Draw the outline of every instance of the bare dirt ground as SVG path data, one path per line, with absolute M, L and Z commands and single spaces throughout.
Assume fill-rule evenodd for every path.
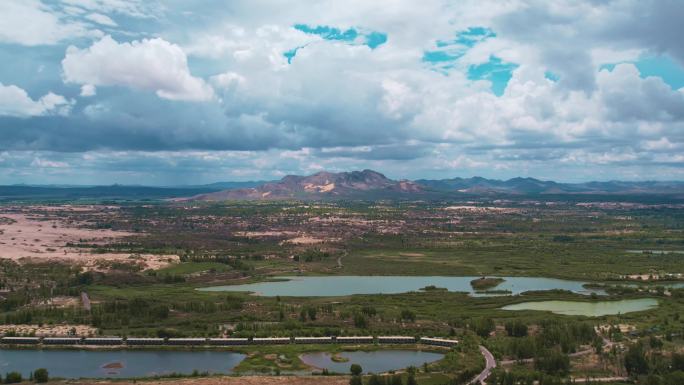
M 116 211 L 115 207 L 101 206 L 73 207 L 69 206 L 50 207 L 34 206 L 21 208 L 11 207 L 0 208 L 0 257 L 19 261 L 44 260 L 58 260 L 81 264 L 87 269 L 96 270 L 103 268 L 102 261 L 117 262 L 128 262 L 143 265 L 143 268 L 160 268 L 178 260 L 178 256 L 138 255 L 107 253 L 94 253 L 92 249 L 67 246 L 82 243 L 97 245 L 109 243 L 135 234 L 121 231 L 88 228 L 82 223 L 64 221 L 56 211 L 81 213 L 93 217 L 104 217 Z
M 347 385 L 349 381 L 348 377 L 340 376 L 301 377 L 297 376 L 246 376 L 242 377 L 221 377 L 207 378 L 185 379 L 178 379 L 143 381 L 132 382 L 126 381 L 82 381 L 54 382 L 54 384 L 63 383 L 78 385 L 94 384 L 105 385 L 131 385 L 135 384 L 158 385 L 263 385 L 316 385 L 320 384 L 327 385 Z
M 40 305 L 58 307 L 60 308 L 77 307 L 81 306 L 81 301 L 79 297 L 58 296 L 45 300 L 37 301 L 33 301 L 32 305 L 37 306 L 42 306 Z
M 280 243 L 281 245 L 287 243 L 297 245 L 309 245 L 321 243 L 325 242 L 327 240 L 315 238 L 311 236 L 305 235 L 289 239 Z M 328 241 L 333 241 L 338 239 L 328 239 Z
M 472 206 L 450 206 L 442 208 L 444 210 L 457 211 L 473 213 L 503 213 L 505 214 L 518 213 L 522 211 L 520 209 L 501 207 L 494 207 Z
M 92 336 L 97 335 L 97 328 L 87 325 L 72 325 L 68 324 L 58 325 L 28 325 L 24 324 L 20 325 L 7 324 L 5 325 L 0 325 L 0 335 L 4 335 L 9 331 L 13 331 L 20 335 L 30 335 L 34 334 L 37 336 L 64 336 L 71 335 L 74 331 L 76 336 Z
M 422 253 L 407 253 L 403 252 L 405 253 L 399 253 L 400 256 L 411 257 L 423 257 L 426 255 Z
M 244 231 L 234 233 L 239 236 L 242 236 L 250 238 L 271 237 L 275 237 L 295 235 L 298 233 L 294 231 Z

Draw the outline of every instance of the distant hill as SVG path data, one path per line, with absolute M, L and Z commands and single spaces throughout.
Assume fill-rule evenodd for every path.
M 102 200 L 106 199 L 125 200 L 139 200 L 166 199 L 175 197 L 192 196 L 203 193 L 215 191 L 220 189 L 205 187 L 190 187 L 186 188 L 170 187 L 126 186 L 122 185 L 78 187 L 72 186 L 67 187 L 55 186 L 40 186 L 15 185 L 11 186 L 0 186 L 0 201 L 28 201 L 49 200 L 66 201 L 88 199 Z
M 284 199 L 315 199 L 338 198 L 384 198 L 419 194 L 423 192 L 423 187 L 413 182 L 405 180 L 398 181 L 390 179 L 378 172 L 371 170 L 334 173 L 324 171 L 308 176 L 289 175 L 276 182 L 266 183 L 253 188 L 236 189 L 198 195 L 191 199 L 209 201 L 236 200 L 246 199 L 250 200 L 257 199 L 271 200 Z
M 233 182 L 229 181 L 227 182 L 217 182 L 209 184 L 199 185 L 195 185 L 177 186 L 177 188 L 187 188 L 204 189 L 217 190 L 217 191 L 230 189 L 249 188 L 253 188 L 273 181 L 251 181 Z
M 458 192 L 474 194 L 486 194 L 497 193 L 525 195 L 534 194 L 680 194 L 684 193 L 684 182 L 666 182 L 654 181 L 632 182 L 619 181 L 572 183 L 560 183 L 552 181 L 545 181 L 532 178 L 514 178 L 507 180 L 488 179 L 479 177 L 459 178 L 436 180 L 416 180 L 415 182 L 425 187 L 433 190 L 449 192 Z
M 506 180 L 489 179 L 480 177 L 467 178 L 403 180 L 393 180 L 374 170 L 358 171 L 333 173 L 324 171 L 308 176 L 289 175 L 277 181 L 221 182 L 204 185 L 190 185 L 159 187 L 115 185 L 108 186 L 24 185 L 0 186 L 0 201 L 43 201 L 96 200 L 151 200 L 172 199 L 180 201 L 193 200 L 212 201 L 235 200 L 272 200 L 295 199 L 307 200 L 330 199 L 452 199 L 483 196 L 536 197 L 553 196 L 581 199 L 588 196 L 598 199 L 618 199 L 622 196 L 645 197 L 661 200 L 668 197 L 684 201 L 684 182 L 652 181 L 635 182 L 615 181 L 576 183 L 564 183 L 519 177 Z
M 662 195 L 679 195 L 684 197 L 684 182 L 626 182 L 620 181 L 573 183 L 564 183 L 519 177 L 506 180 L 489 179 L 480 177 L 443 179 L 439 180 L 420 179 L 415 181 L 390 179 L 377 171 L 364 170 L 360 171 L 333 173 L 324 171 L 308 176 L 289 175 L 276 182 L 270 182 L 249 188 L 230 189 L 198 195 L 187 200 L 221 201 L 226 200 L 267 200 L 300 199 L 308 200 L 323 199 L 389 199 L 393 198 L 416 199 L 444 199 L 468 196 L 506 195 L 524 196 L 555 195 L 637 195 L 641 194 Z

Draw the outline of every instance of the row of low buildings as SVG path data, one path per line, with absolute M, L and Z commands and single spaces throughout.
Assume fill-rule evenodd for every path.
M 114 337 L 1 337 L 0 343 L 8 345 L 83 345 L 106 346 L 118 345 L 141 346 L 173 345 L 186 346 L 209 346 L 271 345 L 298 344 L 375 344 L 411 344 L 420 343 L 426 345 L 449 347 L 455 346 L 458 342 L 457 340 L 427 337 L 416 338 L 409 336 L 340 336 L 336 337 L 305 337 L 231 338 L 140 338 L 130 337 L 126 338 Z

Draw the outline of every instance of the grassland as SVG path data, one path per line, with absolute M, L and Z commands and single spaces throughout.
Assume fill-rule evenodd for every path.
M 475 202 L 273 202 L 209 204 L 144 203 L 118 206 L 117 215 L 102 216 L 75 210 L 62 210 L 62 220 L 86 228 L 125 232 L 128 236 L 94 244 L 83 239 L 68 246 L 92 254 L 177 256 L 180 262 L 158 269 L 145 269 L 123 263 L 87 266 L 66 261 L 0 260 L 0 282 L 6 291 L 0 303 L 0 322 L 7 324 L 61 324 L 90 325 L 103 335 L 148 336 L 301 336 L 387 334 L 431 335 L 473 340 L 470 347 L 447 365 L 436 365 L 435 372 L 418 378 L 420 384 L 439 384 L 480 367 L 482 359 L 473 346 L 487 344 L 499 359 L 516 359 L 514 345 L 541 332 L 548 323 L 600 325 L 629 325 L 630 331 L 603 335 L 627 346 L 645 337 L 666 340 L 662 356 L 667 357 L 682 349 L 681 336 L 684 331 L 684 290 L 658 287 L 684 273 L 684 254 L 636 253 L 627 250 L 684 250 L 684 210 L 657 203 L 634 205 L 577 205 L 577 201 L 483 201 Z M 436 290 L 387 295 L 360 295 L 337 297 L 262 297 L 239 293 L 197 291 L 197 287 L 254 282 L 280 275 L 410 275 L 529 276 L 575 279 L 600 284 L 638 286 L 612 289 L 606 299 L 658 297 L 661 305 L 654 310 L 593 318 L 564 316 L 532 311 L 503 311 L 500 307 L 517 302 L 556 299 L 593 301 L 597 299 L 568 292 L 529 292 L 519 296 L 473 297 L 460 293 Z M 250 355 L 238 371 L 275 373 L 277 369 L 304 370 L 297 356 L 309 347 L 248 348 Z M 595 375 L 620 372 L 623 356 L 619 352 L 614 355 L 593 354 L 590 362 L 573 360 L 570 374 Z M 48 304 L 54 296 L 78 298 L 83 291 L 89 295 L 93 309 Z M 525 336 L 511 336 L 506 326 L 515 323 L 525 325 Z M 562 349 L 558 340 L 543 349 Z M 336 347 L 313 347 L 333 351 Z

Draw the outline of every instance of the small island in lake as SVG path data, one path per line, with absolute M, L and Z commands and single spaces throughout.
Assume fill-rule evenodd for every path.
M 331 360 L 334 362 L 341 363 L 349 362 L 349 359 L 346 357 L 341 356 L 339 353 L 337 353 L 331 356 Z
M 121 362 L 110 362 L 112 363 L 108 363 L 102 366 L 103 369 L 123 369 L 124 367 L 123 363 Z
M 438 287 L 434 285 L 429 285 L 420 289 L 420 290 L 425 291 L 448 291 L 448 289 L 446 288 Z
M 495 277 L 483 277 L 481 278 L 475 279 L 470 282 L 472 288 L 478 291 L 483 291 L 495 288 L 496 287 L 505 281 L 503 278 Z

